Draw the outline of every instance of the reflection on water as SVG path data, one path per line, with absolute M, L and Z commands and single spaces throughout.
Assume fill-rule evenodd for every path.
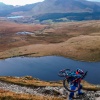
M 57 80 L 62 80 L 62 78 L 61 78 L 56 74 L 62 69 L 69 68 L 74 71 L 75 70 L 77 69 L 75 68 L 80 68 L 84 70 L 84 71 L 88 71 L 88 74 L 85 80 L 86 80 L 91 83 L 98 84 L 100 84 L 100 76 L 99 78 L 100 70 L 100 62 L 82 62 L 69 59 L 63 57 L 53 56 L 47 56 L 45 57 L 39 57 L 35 58 L 37 57 L 32 58 L 28 57 L 21 57 L 9 58 L 4 60 L 0 60 L 0 75 L 3 76 L 23 76 L 30 75 L 34 77 L 39 78 L 42 80 L 54 81 Z

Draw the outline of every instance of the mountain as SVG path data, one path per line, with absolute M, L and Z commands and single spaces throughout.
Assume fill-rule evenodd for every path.
M 38 3 L 33 3 L 35 4 L 29 4 L 22 6 L 18 6 L 13 9 L 13 13 L 14 12 L 17 11 L 15 12 L 22 11 L 29 11 L 33 9 Z
M 95 12 L 93 11 L 98 12 L 100 11 L 100 5 L 95 2 L 92 2 L 84 0 L 45 0 L 45 1 L 38 4 L 33 8 L 31 12 L 33 12 L 34 15 L 44 14 L 49 13 L 69 13 L 69 12 L 73 13 L 74 12 L 75 13 L 76 12 L 80 13 L 78 12 Z
M 0 16 L 5 16 L 9 14 L 10 14 L 14 7 L 15 6 L 9 5 L 7 5 L 1 2 L 0 3 Z
M 29 12 L 27 13 L 29 16 L 29 13 L 33 14 L 33 18 L 35 18 L 35 19 L 40 21 L 49 20 L 49 21 L 51 20 L 56 22 L 65 21 L 65 20 L 68 21 L 74 20 L 78 21 L 85 20 L 99 20 L 100 18 L 100 2 L 96 3 L 98 2 L 92 2 L 84 0 L 45 0 L 45 1 L 38 4 Z M 62 19 L 63 17 L 63 21 Z
M 6 17 L 4 16 L 9 16 L 13 13 L 15 13 L 19 14 L 19 12 L 23 12 L 24 13 L 29 11 L 33 9 L 38 3 L 30 4 L 28 4 L 24 6 L 19 6 L 7 5 L 1 2 L 0 3 L 0 16 Z
M 45 0 L 45 1 L 32 4 L 30 4 L 23 6 L 17 6 L 7 5 L 3 3 L 0 3 L 0 16 L 17 16 L 15 15 L 24 16 L 32 16 L 33 18 L 34 19 L 43 21 L 42 20 L 54 19 L 52 20 L 55 20 L 61 18 L 66 18 L 70 20 L 89 20 L 100 19 L 100 2 L 93 2 L 85 0 Z
M 0 11 L 7 10 L 7 9 L 11 9 L 15 6 L 9 5 L 7 5 L 1 2 L 0 3 Z

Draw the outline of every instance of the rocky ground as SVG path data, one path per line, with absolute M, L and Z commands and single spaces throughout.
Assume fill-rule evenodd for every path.
M 17 85 L 10 83 L 8 83 L 0 81 L 0 89 L 8 90 L 13 92 L 20 93 L 25 93 L 39 95 L 53 95 L 62 96 L 66 96 L 66 94 L 68 94 L 66 90 L 62 87 L 50 87 L 52 86 L 48 87 L 50 86 L 42 87 L 37 86 L 39 87 L 29 87 Z
M 7 90 L 17 93 L 20 93 L 24 94 L 22 93 L 27 94 L 37 95 L 40 96 L 38 95 L 43 96 L 56 96 L 64 98 L 64 100 L 67 100 L 68 95 L 68 91 L 67 91 L 62 87 L 54 87 L 48 86 L 44 87 L 46 86 L 42 87 L 37 86 L 39 87 L 29 87 L 17 85 L 10 83 L 8 83 L 0 81 L 0 89 Z M 95 91 L 97 92 L 91 91 L 85 91 L 87 95 L 89 98 L 90 99 L 76 99 L 79 100 L 100 100 L 100 91 Z

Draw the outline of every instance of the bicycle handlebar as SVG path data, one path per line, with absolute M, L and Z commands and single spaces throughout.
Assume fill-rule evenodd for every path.
M 84 79 L 88 72 L 87 70 L 82 77 L 81 79 Z

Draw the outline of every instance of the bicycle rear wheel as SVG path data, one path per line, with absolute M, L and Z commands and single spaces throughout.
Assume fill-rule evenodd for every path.
M 63 81 L 63 84 L 64 88 L 70 92 L 74 92 L 78 91 L 78 90 L 80 87 L 80 83 L 78 82 L 76 87 L 75 90 L 71 90 L 71 85 L 75 85 L 70 82 L 65 78 Z

